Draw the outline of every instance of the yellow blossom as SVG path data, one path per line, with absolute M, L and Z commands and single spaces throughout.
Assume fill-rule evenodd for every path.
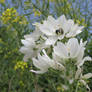
M 41 13 L 38 9 L 37 11 L 34 7 L 33 12 L 34 12 L 34 16 L 40 16 L 41 14 Z
M 80 20 L 76 20 L 76 21 L 79 25 L 81 22 Z
M 61 90 L 61 86 L 58 86 L 57 89 L 58 92 L 62 91 Z
M 71 5 L 70 3 L 67 3 L 66 8 L 70 9 Z
M 20 69 L 24 71 L 25 68 L 29 68 L 28 67 L 27 63 L 22 61 L 18 61 L 15 66 L 14 68 L 15 70 Z
M 16 18 L 17 14 L 16 10 L 12 8 L 8 9 L 10 8 L 6 9 L 7 10 L 3 12 L 1 18 L 2 22 L 5 24 L 11 23 L 14 18 Z
M 80 20 L 83 22 L 85 22 L 85 19 L 83 18 Z
M 63 89 L 60 85 L 58 86 L 57 87 L 57 91 L 60 92 L 64 92 L 64 87 Z
M 7 10 L 3 12 L 1 18 L 1 19 L 4 25 L 5 24 L 10 24 L 11 25 L 13 23 L 26 24 L 28 23 L 26 18 L 23 16 L 18 16 L 18 14 L 16 10 L 17 9 L 12 8 L 8 9 L 10 8 L 6 9 Z
M 5 0 L 0 0 L 0 3 L 5 3 Z
M 80 20 L 78 19 L 74 21 L 80 25 L 83 25 L 85 27 L 88 25 L 86 24 L 85 23 L 85 19 L 83 18 Z
M 11 22 L 18 22 L 20 20 L 20 16 L 18 16 Z
M 21 17 L 21 21 L 20 19 L 19 24 L 27 24 L 27 19 L 25 17 Z
M 19 81 L 19 83 L 21 86 L 25 86 L 24 85 L 23 81 Z

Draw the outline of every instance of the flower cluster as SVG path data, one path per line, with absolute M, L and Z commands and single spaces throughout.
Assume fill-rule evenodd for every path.
M 28 67 L 27 63 L 22 61 L 18 61 L 15 66 L 14 68 L 15 70 L 20 69 L 24 71 L 24 69 Z
M 6 9 L 6 11 L 4 11 L 1 17 L 2 20 L 4 24 L 8 24 L 10 21 L 14 20 L 14 18 L 18 15 L 15 9 L 11 8 L 10 9 Z
M 16 23 L 23 24 L 27 24 L 27 22 L 26 18 L 22 16 L 18 16 L 18 14 L 16 10 L 17 9 L 12 8 L 8 9 L 10 8 L 6 9 L 3 13 L 1 17 L 1 19 L 4 25 L 5 24 L 9 24 Z
M 5 3 L 5 0 L 0 0 L 0 3 Z
M 92 59 L 88 56 L 84 57 L 85 46 L 87 42 L 88 41 L 83 42 L 82 38 L 79 42 L 77 38 L 75 38 L 76 36 L 77 35 L 82 32 L 82 30 L 84 27 L 74 23 L 75 22 L 71 19 L 65 19 L 67 18 L 63 15 L 56 19 L 51 16 L 48 16 L 47 20 L 45 20 L 41 23 L 36 23 L 32 25 L 35 25 L 35 29 L 33 33 L 24 36 L 25 39 L 20 41 L 25 45 L 20 48 L 20 52 L 21 52 L 25 55 L 24 57 L 24 61 L 28 61 L 28 59 L 32 59 L 34 66 L 38 68 L 39 69 L 38 71 L 32 70 L 29 71 L 39 74 L 47 72 L 49 68 L 53 68 L 53 69 L 62 71 L 62 78 L 66 78 L 71 85 L 76 79 L 77 81 L 83 83 L 90 91 L 90 89 L 86 83 L 85 79 L 91 78 L 92 77 L 92 73 L 84 74 L 83 76 L 82 71 L 83 71 L 82 68 L 85 61 L 91 61 Z M 67 88 L 68 90 L 68 87 Z

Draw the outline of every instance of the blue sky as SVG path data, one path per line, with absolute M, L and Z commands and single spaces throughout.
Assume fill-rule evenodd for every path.
M 89 17 L 92 16 L 92 4 L 92 0 L 75 0 L 75 3 L 72 2 L 74 7 L 77 5 L 77 9 L 78 8 L 80 7 L 81 9 L 81 13 L 87 16 L 85 16 L 85 19 L 88 19 Z M 5 4 L 6 2 L 6 8 L 10 8 L 15 6 L 18 5 L 18 9 L 17 10 L 20 15 L 24 14 L 25 13 L 29 13 L 30 11 L 31 10 L 26 10 L 24 13 L 24 8 L 21 6 L 24 6 L 24 1 L 28 1 L 26 0 L 6 0 Z M 35 18 L 33 14 L 31 15 L 30 16 L 30 21 L 34 19 L 36 20 L 36 16 Z M 91 24 L 92 25 L 92 17 L 89 18 L 91 19 L 90 20 Z M 92 32 L 92 26 L 91 27 L 90 25 L 90 29 Z M 35 0 L 31 0 L 33 1 L 34 4 L 35 2 Z M 82 4 L 80 5 L 76 4 L 78 3 Z M 2 8 L 3 9 L 1 5 L 0 4 L 0 8 Z M 12 1 L 16 3 L 15 4 L 13 3 L 12 2 Z M 69 0 L 70 2 L 73 0 Z M 49 10 L 52 11 L 54 10 Z M 41 1 L 43 0 L 39 0 Z M 52 3 L 51 5 L 53 5 Z M 87 6 L 87 4 L 88 4 L 88 5 Z M 75 7 L 75 9 L 76 9 L 76 8 Z

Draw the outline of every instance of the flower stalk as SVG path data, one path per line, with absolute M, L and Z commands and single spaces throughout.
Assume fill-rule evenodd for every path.
M 82 68 L 85 61 L 91 61 L 92 59 L 88 56 L 84 57 L 85 46 L 87 42 L 88 41 L 83 42 L 82 38 L 79 42 L 78 39 L 75 37 L 82 32 L 82 30 L 84 27 L 74 23 L 75 22 L 71 19 L 65 19 L 67 18 L 63 15 L 56 19 L 55 20 L 52 16 L 48 16 L 47 20 L 45 20 L 41 23 L 35 23 L 35 30 L 32 34 L 26 35 L 24 36 L 25 40 L 22 40 L 22 43 L 25 45 L 21 47 L 20 50 L 25 56 L 24 57 L 24 61 L 28 61 L 28 59 L 32 59 L 33 63 L 33 64 L 38 70 L 31 69 L 30 71 L 35 73 L 37 74 L 41 74 L 45 73 L 50 70 L 48 69 L 50 68 L 54 69 L 56 71 L 61 71 L 61 77 L 59 78 L 63 79 L 63 83 L 62 81 L 61 86 L 64 90 L 61 92 L 79 92 L 79 83 L 80 81 L 82 87 L 83 85 L 90 90 L 90 89 L 85 80 L 86 79 L 88 79 L 92 77 L 92 73 L 90 73 L 83 75 L 83 71 Z M 87 91 L 83 89 L 83 91 L 84 92 L 86 92 Z M 82 88 L 80 88 L 81 89 L 82 91 Z M 35 48 L 37 49 L 34 49 Z

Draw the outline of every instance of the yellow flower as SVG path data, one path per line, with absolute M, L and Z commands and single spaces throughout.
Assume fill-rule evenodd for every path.
M 34 7 L 33 12 L 34 12 L 34 16 L 40 16 L 41 14 L 41 12 L 37 10 L 36 11 Z
M 85 22 L 85 19 L 83 18 L 80 20 L 83 22 Z
M 25 17 L 21 17 L 21 21 L 20 19 L 19 24 L 27 24 L 27 19 Z
M 18 22 L 20 19 L 20 17 L 18 16 L 11 22 Z
M 9 9 L 6 9 L 6 12 L 10 12 L 11 9 L 7 8 Z
M 35 11 L 34 15 L 36 16 L 40 16 L 41 14 L 41 12 L 39 11 Z
M 27 24 L 28 23 L 26 18 L 22 16 L 18 16 L 18 14 L 16 10 L 17 9 L 12 8 L 8 9 L 10 8 L 6 9 L 7 10 L 3 12 L 1 18 L 1 19 L 4 25 L 5 24 L 9 24 L 16 23 L 23 24 Z
M 57 91 L 60 92 L 64 92 L 64 87 L 63 89 L 60 85 L 58 86 L 57 87 Z
M 17 13 L 17 11 L 15 9 L 11 12 L 13 13 Z
M 86 24 L 85 23 L 85 19 L 83 18 L 80 20 L 78 19 L 74 21 L 80 25 L 83 25 L 85 27 L 88 25 Z
M 62 91 L 61 90 L 61 86 L 58 86 L 57 89 L 58 92 Z
M 19 81 L 19 83 L 21 86 L 25 86 L 24 85 L 23 81 Z
M 77 23 L 80 24 L 81 24 L 81 21 L 80 20 L 76 20 Z
M 22 61 L 18 61 L 15 66 L 14 68 L 15 70 L 20 69 L 24 71 L 25 68 L 29 68 L 28 67 L 27 63 Z
M 4 0 L 0 0 L 0 3 L 4 3 L 6 1 Z
M 7 10 L 3 12 L 1 18 L 2 22 L 5 24 L 9 24 L 13 21 L 11 20 L 15 20 L 13 19 L 17 17 L 17 13 L 15 9 L 12 8 L 8 9 L 10 8 L 6 9 Z
M 68 4 L 66 5 L 69 10 L 71 6 L 71 4 L 70 3 L 66 3 Z

